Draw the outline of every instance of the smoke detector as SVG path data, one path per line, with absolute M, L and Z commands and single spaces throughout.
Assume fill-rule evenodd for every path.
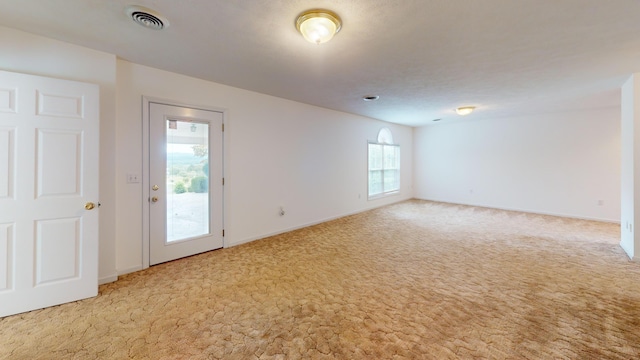
M 147 28 L 155 30 L 161 30 L 169 26 L 169 21 L 159 13 L 151 9 L 144 7 L 136 5 L 130 5 L 125 8 L 125 13 L 136 23 Z

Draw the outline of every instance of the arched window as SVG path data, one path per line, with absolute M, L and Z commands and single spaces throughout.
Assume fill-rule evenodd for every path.
M 393 136 L 390 129 L 386 128 L 382 128 L 378 133 L 377 142 L 381 144 L 393 144 Z
M 393 143 L 393 137 L 390 129 L 385 127 L 380 130 L 378 134 L 377 141 L 368 143 L 368 198 L 370 199 L 392 194 L 398 193 L 400 188 L 400 146 Z

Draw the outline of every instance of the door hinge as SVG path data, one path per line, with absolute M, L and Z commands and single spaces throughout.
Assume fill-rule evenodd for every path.
M 224 187 L 225 183 L 225 178 L 222 178 L 222 184 Z
M 224 122 L 222 125 L 222 132 L 224 132 Z
M 223 228 L 222 233 L 223 238 L 225 235 L 225 231 Z

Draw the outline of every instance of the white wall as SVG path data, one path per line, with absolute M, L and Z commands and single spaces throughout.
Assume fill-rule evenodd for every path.
M 640 116 L 640 74 L 633 74 L 622 87 L 621 111 L 622 136 L 621 145 L 622 172 L 621 177 L 621 223 L 622 227 L 620 244 L 630 258 L 637 259 L 636 249 L 640 249 L 640 233 L 636 233 L 636 227 L 640 222 L 640 211 L 636 211 L 636 205 L 640 205 L 640 192 L 636 187 L 640 182 L 634 179 L 640 179 L 640 167 L 638 163 L 640 159 Z
M 617 222 L 620 217 L 620 108 L 610 108 L 583 112 L 572 112 L 519 117 L 442 123 L 416 128 L 414 134 L 414 185 L 416 198 L 439 201 Z M 597 205 L 598 200 L 604 201 L 602 206 Z
M 117 275 L 142 268 L 142 184 L 126 184 L 126 173 L 142 173 L 142 126 L 141 111 L 142 95 L 190 104 L 222 108 L 226 109 L 225 156 L 226 165 L 225 214 L 226 245 L 231 246 L 288 230 L 399 201 L 412 197 L 412 129 L 357 116 L 319 108 L 116 60 L 116 56 L 0 26 L 0 69 L 37 75 L 94 83 L 100 86 L 101 145 L 100 166 L 100 254 L 99 274 L 101 283 L 117 279 Z M 402 190 L 400 195 L 374 201 L 366 201 L 366 158 L 367 140 L 375 140 L 378 131 L 383 125 L 391 128 L 397 141 L 405 150 L 402 154 Z M 279 205 L 286 206 L 287 216 L 278 216 Z
M 118 60 L 117 65 L 117 160 L 117 210 L 118 268 L 121 274 L 142 268 L 142 194 L 141 184 L 126 184 L 126 173 L 142 173 L 142 125 L 141 100 L 143 95 L 182 103 L 225 109 L 225 246 L 231 246 L 289 230 L 412 197 L 412 128 L 382 122 L 359 116 L 329 110 L 184 76 Z M 385 126 L 391 128 L 395 140 L 403 149 L 402 155 L 401 194 L 380 200 L 367 201 L 367 140 L 375 140 L 379 129 Z M 278 211 L 282 204 L 287 214 L 280 218 Z
M 81 47 L 0 26 L 0 69 L 15 72 L 98 84 L 100 88 L 100 163 L 100 220 L 99 275 L 101 283 L 115 280 L 117 276 L 116 268 L 115 235 L 115 190 L 113 176 L 115 169 L 115 159 L 113 151 L 115 143 L 115 56 Z
M 225 155 L 225 213 L 226 245 L 231 246 L 277 233 L 409 198 L 415 193 L 417 198 L 613 221 L 620 221 L 620 109 L 615 109 L 439 124 L 415 129 L 311 106 L 129 63 L 107 54 L 0 26 L 0 69 L 100 84 L 101 95 L 101 145 L 100 274 L 101 282 L 115 279 L 116 274 L 134 271 L 142 267 L 142 184 L 126 184 L 126 173 L 142 173 L 142 132 L 141 103 L 143 95 L 184 103 L 226 109 Z M 396 141 L 402 145 L 402 190 L 400 195 L 374 201 L 366 201 L 366 142 L 375 139 L 379 128 L 390 127 Z M 287 216 L 278 216 L 279 205 L 285 205 Z M 604 200 L 604 206 L 596 206 L 597 200 Z

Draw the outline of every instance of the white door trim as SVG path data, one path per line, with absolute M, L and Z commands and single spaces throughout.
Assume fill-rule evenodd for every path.
M 223 133 L 223 141 L 224 145 L 223 152 L 223 176 L 227 178 L 227 137 L 228 125 L 227 110 L 223 108 L 207 106 L 188 104 L 166 99 L 152 97 L 142 95 L 142 131 L 143 136 L 142 147 L 142 213 L 142 269 L 150 268 L 150 213 L 148 204 L 150 196 L 150 143 L 149 132 L 150 104 L 153 103 L 174 106 L 191 108 L 200 110 L 213 111 L 222 113 L 225 130 Z M 225 198 L 227 199 L 226 184 L 223 188 L 223 229 L 225 224 L 226 214 Z M 223 247 L 226 247 L 226 237 L 223 237 Z

